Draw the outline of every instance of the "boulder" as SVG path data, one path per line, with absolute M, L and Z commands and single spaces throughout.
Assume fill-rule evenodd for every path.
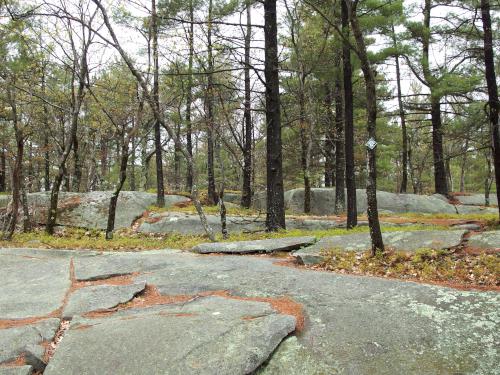
M 106 229 L 109 204 L 112 192 L 108 191 L 96 191 L 85 193 L 77 193 L 61 192 L 59 198 L 57 224 L 64 226 L 70 226 L 102 230 Z M 156 203 L 156 195 L 150 193 L 131 191 L 122 191 L 119 196 L 117 206 L 115 224 L 115 229 L 125 228 L 130 227 L 135 220 L 143 215 L 148 208 Z M 39 223 L 44 224 L 46 220 L 50 197 L 50 193 L 46 192 L 34 193 L 28 195 L 28 200 L 33 212 L 34 220 Z M 186 197 L 175 195 L 166 195 L 165 200 L 166 208 L 177 203 L 189 201 Z
M 176 305 L 163 305 L 118 313 L 111 317 L 99 319 L 75 319 L 45 371 L 45 375 L 99 374 L 103 375 L 126 374 L 166 374 L 242 375 L 252 373 L 266 360 L 284 338 L 295 329 L 296 320 L 293 316 L 278 314 L 268 303 L 231 299 L 219 297 L 207 297 Z
M 469 195 L 456 195 L 454 198 L 458 200 L 460 203 L 464 205 L 483 206 L 485 205 L 485 198 L 484 194 L 473 194 Z M 496 196 L 494 193 L 489 195 L 489 201 L 490 205 L 498 206 L 498 201 Z
M 377 191 L 377 195 L 378 207 L 381 212 L 394 213 L 405 213 L 409 212 L 426 213 L 447 213 L 452 214 L 457 213 L 455 206 L 451 204 L 441 196 L 430 196 L 410 194 L 399 194 L 381 191 Z M 323 216 L 328 215 L 334 215 L 335 188 L 313 188 L 311 191 L 311 214 Z M 294 213 L 300 214 L 304 212 L 304 188 L 289 190 L 285 192 L 285 203 L 286 209 Z M 366 212 L 367 208 L 366 191 L 363 189 L 357 189 L 356 194 L 358 215 Z M 254 204 L 255 208 L 260 209 L 265 209 L 265 196 L 262 192 L 255 195 Z
M 144 282 L 127 285 L 99 285 L 86 287 L 79 289 L 72 293 L 67 304 L 64 309 L 63 316 L 66 319 L 70 319 L 75 315 L 80 315 L 89 312 L 102 309 L 109 309 L 121 304 L 129 301 L 145 289 L 146 283 Z
M 194 252 L 203 254 L 212 253 L 230 253 L 237 254 L 260 253 L 268 253 L 290 251 L 299 249 L 312 244 L 316 241 L 316 237 L 288 237 L 286 238 L 281 238 L 261 240 L 213 243 L 205 243 L 197 245 L 191 249 Z
M 466 231 L 462 230 L 440 231 L 433 231 L 429 231 L 387 232 L 383 234 L 384 245 L 396 251 L 414 251 L 422 248 L 435 249 L 446 249 L 458 246 L 461 242 L 462 238 Z M 370 233 L 357 233 L 354 234 L 330 237 L 325 237 L 312 246 L 304 248 L 293 253 L 300 263 L 309 265 L 321 263 L 324 259 L 322 252 L 323 250 L 334 249 L 342 251 L 354 251 L 358 252 L 367 251 L 371 249 Z
M 493 231 L 489 231 L 476 234 L 470 237 L 467 242 L 467 245 L 473 248 L 483 249 L 500 250 L 500 230 Z

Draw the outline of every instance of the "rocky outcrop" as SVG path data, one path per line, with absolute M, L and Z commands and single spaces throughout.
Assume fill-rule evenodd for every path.
M 57 224 L 64 226 L 71 226 L 92 229 L 106 230 L 109 204 L 112 192 L 108 191 L 93 191 L 95 192 L 79 193 L 61 192 L 59 198 Z M 131 191 L 124 191 L 120 193 L 118 201 L 115 222 L 115 229 L 125 228 L 130 227 L 135 220 L 143 215 L 148 208 L 156 203 L 156 195 L 151 193 Z M 33 218 L 36 223 L 45 225 L 50 198 L 50 193 L 46 192 L 32 193 L 28 195 L 28 199 Z M 186 197 L 175 195 L 166 195 L 165 199 L 166 208 L 178 203 L 190 201 Z
M 481 249 L 496 250 L 500 250 L 500 229 L 495 231 L 488 231 L 477 234 L 472 235 L 467 241 L 467 245 L 473 248 Z
M 425 195 L 405 194 L 399 194 L 382 191 L 377 191 L 377 200 L 379 211 L 387 213 L 406 213 L 410 212 L 434 214 L 442 213 L 447 214 L 456 214 L 454 213 L 466 214 L 496 213 L 497 209 L 480 207 L 474 205 L 451 205 L 445 197 L 436 194 L 429 196 Z M 311 190 L 311 213 L 314 215 L 334 215 L 335 192 L 335 188 L 315 188 Z M 286 209 L 294 213 L 300 214 L 304 212 L 304 188 L 289 190 L 285 192 L 285 201 Z M 367 209 L 366 191 L 363 189 L 357 189 L 356 194 L 358 214 L 365 213 Z M 256 194 L 254 198 L 254 207 L 261 210 L 265 210 L 266 200 L 265 194 L 261 192 Z
M 461 242 L 466 231 L 462 230 L 454 230 L 450 231 L 429 231 L 387 232 L 383 233 L 384 246 L 396 251 L 414 251 L 422 248 L 431 249 L 446 249 L 458 246 Z M 352 251 L 361 252 L 371 250 L 371 242 L 369 233 L 357 233 L 355 234 L 331 237 L 325 237 L 312 246 L 304 248 L 293 253 L 300 263 L 309 265 L 321 263 L 324 259 L 322 252 L 326 250 Z

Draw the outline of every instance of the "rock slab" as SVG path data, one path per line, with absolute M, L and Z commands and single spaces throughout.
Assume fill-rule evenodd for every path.
M 451 230 L 449 231 L 427 231 L 389 232 L 383 233 L 383 237 L 384 245 L 391 248 L 396 251 L 414 251 L 421 248 L 440 249 L 448 249 L 459 245 L 466 231 L 462 230 Z M 324 259 L 321 254 L 322 250 L 335 249 L 342 251 L 357 251 L 355 252 L 367 251 L 371 249 L 371 242 L 369 233 L 357 233 L 355 234 L 329 237 L 325 237 L 312 246 L 304 248 L 293 253 L 300 263 L 308 265 L 321 263 Z
M 284 338 L 295 329 L 296 322 L 294 316 L 278 314 L 266 303 L 214 297 L 205 297 L 180 305 L 165 305 L 141 310 L 127 311 L 108 318 L 100 319 L 77 319 L 71 326 L 45 371 L 45 375 L 64 375 L 96 374 L 104 375 L 125 374 L 167 374 L 242 375 L 252 373 L 265 361 Z
M 33 370 L 32 366 L 17 366 L 13 367 L 0 367 L 0 375 L 31 375 Z
M 112 191 L 92 191 L 94 192 L 78 193 L 61 192 L 59 198 L 57 224 L 64 226 L 71 226 L 92 229 L 105 230 L 107 225 L 107 218 L 110 199 L 112 195 Z M 156 195 L 151 193 L 132 191 L 122 191 L 119 196 L 117 204 L 116 214 L 115 229 L 126 228 L 131 226 L 134 221 L 138 218 L 152 205 L 156 204 Z M 28 200 L 33 212 L 33 217 L 35 221 L 42 224 L 46 223 L 47 209 L 50 199 L 50 193 L 46 192 L 32 193 L 28 195 Z M 189 201 L 189 199 L 183 196 L 173 195 L 166 195 L 165 200 L 166 208 L 174 204 Z
M 81 288 L 72 293 L 67 304 L 64 309 L 63 316 L 66 319 L 70 319 L 75 315 L 79 315 L 96 310 L 113 308 L 119 304 L 130 301 L 133 297 L 145 289 L 146 283 L 144 282 L 127 285 L 100 285 Z
M 197 245 L 191 249 L 194 252 L 203 254 L 212 253 L 225 253 L 238 254 L 261 253 L 268 253 L 290 251 L 299 249 L 312 244 L 316 241 L 316 237 L 307 236 L 305 237 L 293 237 L 272 239 L 248 241 L 225 242 L 213 243 L 205 243 Z
M 483 249 L 500 250 L 500 229 L 495 231 L 491 231 L 483 232 L 479 234 L 476 234 L 470 237 L 467 242 L 468 246 L 475 248 Z
M 42 361 L 45 350 L 43 343 L 51 341 L 55 335 L 60 323 L 59 319 L 51 318 L 32 324 L 4 329 L 0 329 L 0 363 L 12 361 L 24 353 L 27 363 L 39 369 L 44 367 Z

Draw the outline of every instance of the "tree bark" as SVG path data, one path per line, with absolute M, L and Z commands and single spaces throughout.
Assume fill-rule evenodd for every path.
M 245 208 L 250 208 L 252 200 L 252 139 L 253 129 L 251 109 L 251 91 L 250 68 L 250 59 L 252 30 L 251 21 L 251 0 L 246 0 L 246 5 L 247 21 L 245 37 L 245 66 L 244 70 L 245 90 L 244 113 L 244 145 L 243 154 L 244 158 L 243 177 L 243 184 L 242 191 L 241 206 Z
M 441 98 L 436 92 L 436 78 L 431 74 L 429 59 L 430 39 L 431 7 L 431 0 L 425 0 L 424 7 L 424 29 L 422 39 L 423 52 L 422 61 L 422 65 L 424 76 L 430 90 L 432 133 L 434 170 L 435 186 L 435 192 L 447 196 L 449 194 L 447 182 L 446 171 L 444 160 L 443 141 L 440 102 Z
M 396 51 L 395 60 L 396 74 L 397 92 L 399 115 L 401 123 L 402 135 L 402 177 L 401 184 L 399 189 L 400 193 L 407 193 L 408 177 L 408 140 L 406 122 L 406 117 L 405 113 L 402 99 L 401 78 L 399 56 Z M 393 42 L 394 48 L 397 48 L 397 43 L 394 25 L 392 25 L 392 32 Z
M 267 140 L 266 144 L 267 178 L 267 196 L 266 229 L 269 231 L 276 231 L 282 228 L 285 229 L 284 187 L 283 182 L 282 157 L 281 120 L 280 107 L 279 82 L 278 48 L 277 35 L 277 25 L 276 0 L 264 0 L 264 12 L 265 24 L 264 28 L 265 42 L 265 49 L 266 115 L 266 130 Z
M 333 97 L 332 89 L 329 84 L 325 84 L 325 89 L 326 93 L 325 96 L 326 122 L 326 133 L 324 149 L 325 149 L 325 160 L 324 173 L 325 187 L 333 187 L 335 183 L 335 156 L 336 152 L 335 148 L 336 140 L 336 125 L 335 118 L 332 111 Z
M 193 97 L 193 74 L 194 42 L 194 11 L 193 0 L 189 0 L 189 7 L 190 21 L 188 39 L 189 50 L 188 71 L 188 82 L 186 102 L 186 112 L 185 116 L 186 126 L 186 146 L 187 152 L 191 157 L 193 156 L 192 135 L 192 123 L 191 116 Z M 191 191 L 193 184 L 193 177 L 190 168 L 187 168 L 186 185 L 188 191 Z
M 343 63 L 344 106 L 345 149 L 345 161 L 346 165 L 345 170 L 345 175 L 347 194 L 347 228 L 350 229 L 357 225 L 356 185 L 355 178 L 354 145 L 354 130 L 353 107 L 352 72 L 350 49 L 348 42 L 344 40 L 342 49 Z M 341 8 L 342 28 L 342 33 L 346 39 L 349 35 L 349 17 L 347 0 L 342 0 Z
M 299 76 L 299 126 L 301 145 L 301 163 L 303 175 L 304 187 L 304 213 L 309 214 L 311 211 L 311 195 L 310 172 L 310 159 L 309 155 L 310 143 L 310 132 L 309 125 L 307 121 L 305 104 L 305 75 L 302 71 Z
M 207 87 L 206 96 L 207 120 L 207 170 L 208 200 L 211 205 L 216 204 L 218 200 L 216 191 L 214 167 L 214 94 L 213 71 L 213 56 L 212 33 L 213 29 L 212 21 L 213 1 L 209 0 L 208 21 L 207 39 L 208 57 Z
M 5 149 L 3 145 L 1 145 L 0 154 L 0 192 L 5 192 L 6 190 L 6 154 Z
M 49 140 L 49 114 L 47 105 L 44 100 L 43 107 L 43 122 L 44 126 L 43 135 L 44 146 L 43 144 L 44 154 L 44 191 L 50 191 L 50 163 Z M 46 67 L 44 64 L 42 72 L 42 80 L 41 85 L 42 93 L 43 97 L 46 97 L 46 80 L 45 71 Z
M 350 14 L 350 19 L 353 32 L 357 47 L 357 54 L 360 60 L 365 82 L 366 92 L 367 129 L 369 140 L 376 140 L 377 101 L 376 90 L 376 82 L 374 72 L 369 60 L 363 35 L 359 25 L 356 10 L 356 4 L 353 4 Z M 372 257 L 379 251 L 384 251 L 384 247 L 378 214 L 376 187 L 376 180 L 377 176 L 376 167 L 376 147 L 367 146 L 367 181 L 366 185 L 367 203 L 367 211 L 372 247 Z
M 151 3 L 152 8 L 151 23 L 151 32 L 153 55 L 153 96 L 157 111 L 160 112 L 159 95 L 159 66 L 158 43 L 158 25 L 156 7 L 156 0 L 152 0 Z M 155 151 L 157 186 L 157 207 L 164 207 L 165 203 L 165 198 L 162 157 L 161 136 L 161 129 L 159 121 L 155 121 L 154 126 Z
M 74 141 L 73 150 L 74 170 L 73 183 L 72 190 L 76 192 L 80 192 L 80 186 L 82 174 L 82 169 L 79 152 L 79 145 L 78 136 L 75 136 Z
M 14 129 L 16 145 L 16 156 L 12 173 L 12 196 L 11 209 L 7 217 L 3 235 L 3 240 L 11 240 L 15 230 L 18 216 L 19 206 L 21 199 L 22 170 L 24 150 L 24 145 L 25 139 L 21 129 L 19 127 L 16 100 L 11 88 L 8 88 L 7 93 L 8 100 L 12 110 L 12 117 Z
M 108 214 L 108 218 L 106 232 L 106 239 L 109 240 L 113 238 L 113 233 L 115 224 L 116 210 L 117 203 L 119 196 L 121 190 L 125 182 L 127 174 L 127 167 L 129 156 L 129 140 L 127 136 L 122 142 L 120 163 L 119 180 L 112 195 L 110 199 Z
M 338 76 L 335 81 L 334 95 L 335 99 L 335 178 L 335 208 L 334 212 L 338 215 L 345 211 L 345 157 L 344 134 L 344 123 L 343 106 L 341 80 Z
M 87 59 L 87 54 L 89 46 L 89 42 L 85 40 L 80 59 L 78 75 L 78 88 L 73 105 L 71 116 L 71 122 L 69 134 L 66 140 L 65 147 L 58 163 L 58 171 L 55 177 L 52 187 L 50 201 L 47 218 L 46 228 L 46 232 L 51 235 L 54 233 L 57 217 L 57 211 L 59 191 L 64 177 L 66 173 L 66 162 L 69 156 L 75 140 L 76 136 L 79 115 L 85 92 L 85 81 L 88 72 Z
M 491 25 L 490 8 L 490 4 L 489 0 L 481 0 L 481 11 L 483 27 L 484 51 L 485 72 L 488 90 L 489 102 L 489 118 L 491 127 L 492 141 L 492 149 L 495 172 L 496 188 L 497 199 L 500 203 L 500 128 L 499 119 L 500 105 L 496 80 L 495 66 L 493 46 L 493 41 Z M 499 221 L 500 219 L 500 204 L 499 206 Z

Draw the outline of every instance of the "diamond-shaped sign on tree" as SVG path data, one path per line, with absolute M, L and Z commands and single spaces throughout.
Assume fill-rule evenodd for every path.
M 366 142 L 365 146 L 370 150 L 372 150 L 376 148 L 377 144 L 377 143 L 373 137 L 372 137 Z

